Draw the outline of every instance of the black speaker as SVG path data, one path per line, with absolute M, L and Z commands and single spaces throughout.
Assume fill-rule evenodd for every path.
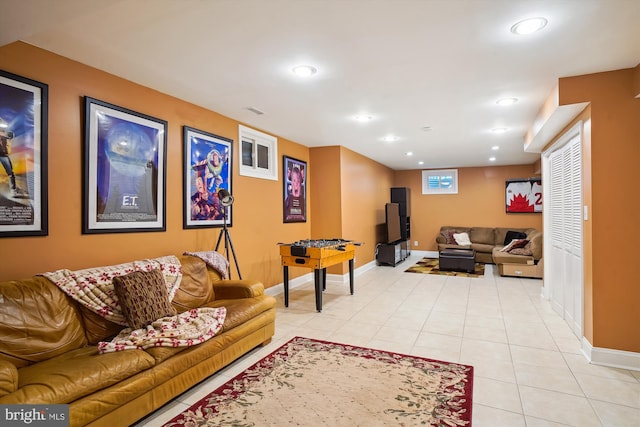
M 410 217 L 405 217 L 401 216 L 400 218 L 401 230 L 401 240 L 408 240 L 411 238 L 410 229 Z
M 398 203 L 399 205 L 400 217 L 407 217 L 411 216 L 410 211 L 410 189 L 406 187 L 391 187 L 391 203 Z

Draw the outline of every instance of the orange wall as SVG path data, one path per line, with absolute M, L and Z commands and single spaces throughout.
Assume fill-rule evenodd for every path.
M 393 185 L 393 170 L 344 147 L 331 146 L 310 148 L 310 155 L 313 171 L 313 199 L 311 203 L 311 211 L 314 219 L 312 225 L 312 238 L 320 238 L 341 237 L 363 243 L 356 251 L 356 268 L 375 260 L 375 246 L 377 239 L 376 233 L 380 224 L 384 223 L 384 204 L 389 201 L 389 190 Z M 343 274 L 347 271 L 346 263 L 328 269 L 328 273 Z
M 49 182 L 49 237 L 0 238 L 0 255 L 3 259 L 0 280 L 27 277 L 36 273 L 63 268 L 78 269 L 190 251 L 213 250 L 220 228 L 184 230 L 182 226 L 182 126 L 187 125 L 234 140 L 234 155 L 238 153 L 238 122 L 216 113 L 29 45 L 18 42 L 0 48 L 0 68 L 7 71 L 48 84 L 49 88 Z M 168 121 L 166 212 L 166 232 L 129 233 L 81 235 L 81 208 L 83 96 L 89 96 Z M 236 200 L 233 206 L 233 221 L 230 231 L 243 277 L 260 278 L 267 286 L 283 282 L 277 242 L 294 240 L 310 235 L 310 223 L 282 224 L 282 171 L 279 163 L 280 181 L 272 181 L 238 176 L 238 161 L 234 159 L 232 189 Z M 278 156 L 288 155 L 308 162 L 309 148 L 279 137 Z
M 311 189 L 314 196 L 310 203 L 310 217 L 318 220 L 312 222 L 311 235 L 306 237 L 317 239 L 332 236 L 340 237 L 342 228 L 340 183 L 341 179 L 340 162 L 340 149 L 337 145 L 328 147 L 318 147 L 310 149 L 310 171 L 313 177 Z
M 341 147 L 341 158 L 340 167 L 342 171 L 341 195 L 342 203 L 342 233 L 345 237 L 365 243 L 356 253 L 357 259 L 356 266 L 366 263 L 375 259 L 375 247 L 377 242 L 380 224 L 384 224 L 385 220 L 384 206 L 390 199 L 390 189 L 393 185 L 393 171 L 382 165 L 348 149 Z
M 591 175 L 588 189 L 591 198 L 590 213 L 590 236 L 585 234 L 585 247 L 591 251 L 590 258 L 585 258 L 585 277 L 593 282 L 585 282 L 585 327 L 592 327 L 592 345 L 596 347 L 640 352 L 640 334 L 637 329 L 640 324 L 640 289 L 637 268 L 637 252 L 630 244 L 638 224 L 637 195 L 637 165 L 640 158 L 640 99 L 634 98 L 634 83 L 638 72 L 637 68 L 559 79 L 560 105 L 590 102 L 590 150 L 587 154 L 591 162 L 589 170 Z
M 413 250 L 437 251 L 436 238 L 442 225 L 459 226 L 474 226 L 532 228 L 542 229 L 542 214 L 506 214 L 505 209 L 505 181 L 509 179 L 534 177 L 536 165 L 463 168 L 458 169 L 458 194 L 448 195 L 422 195 L 422 170 L 395 171 L 395 185 L 410 188 L 411 196 L 411 237 Z M 418 241 L 418 246 L 414 246 L 414 241 Z

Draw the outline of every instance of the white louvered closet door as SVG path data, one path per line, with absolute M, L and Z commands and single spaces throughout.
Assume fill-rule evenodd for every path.
M 581 146 L 580 135 L 576 133 L 567 143 L 551 152 L 548 165 L 549 194 L 546 198 L 547 206 L 550 210 L 549 221 L 550 239 L 546 242 L 551 244 L 549 259 L 545 258 L 545 286 L 549 286 L 550 298 L 555 311 L 561 314 L 576 335 L 582 338 L 583 310 L 583 295 L 582 204 L 582 187 Z

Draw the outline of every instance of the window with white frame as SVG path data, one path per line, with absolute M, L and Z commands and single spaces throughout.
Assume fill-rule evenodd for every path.
M 458 169 L 443 169 L 441 170 L 422 170 L 422 194 L 458 194 Z
M 277 138 L 248 127 L 239 125 L 239 146 L 240 150 L 239 163 L 239 174 L 241 175 L 278 181 L 277 144 Z

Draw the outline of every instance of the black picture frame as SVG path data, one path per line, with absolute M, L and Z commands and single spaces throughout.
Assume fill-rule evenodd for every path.
M 8 72 L 0 69 L 0 237 L 48 236 L 48 85 L 37 81 Z
M 283 223 L 306 222 L 307 218 L 307 209 L 306 205 L 307 193 L 306 189 L 307 175 L 307 162 L 287 156 L 283 156 Z
M 232 227 L 232 206 L 222 206 L 218 196 L 218 190 L 225 189 L 232 195 L 233 140 L 187 126 L 183 126 L 183 229 L 214 227 L 223 227 L 226 213 L 226 227 Z
M 85 107 L 83 167 L 83 234 L 110 233 L 149 232 L 166 231 L 166 167 L 167 121 L 160 119 L 89 97 L 85 97 Z
M 510 179 L 505 182 L 505 205 L 506 213 L 541 213 L 543 208 L 542 187 L 542 182 L 541 178 L 528 178 L 524 179 Z

